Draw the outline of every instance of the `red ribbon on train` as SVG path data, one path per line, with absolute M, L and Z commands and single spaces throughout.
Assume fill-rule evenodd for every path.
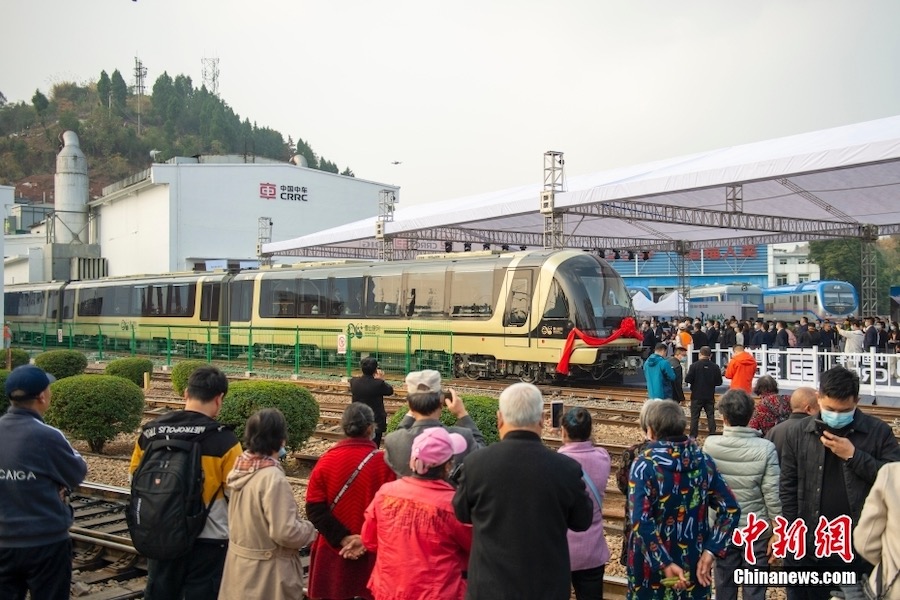
M 644 336 L 637 330 L 635 318 L 627 317 L 623 319 L 619 328 L 613 331 L 611 335 L 605 338 L 597 338 L 586 334 L 577 328 L 573 328 L 568 335 L 561 357 L 556 369 L 557 373 L 565 375 L 569 374 L 569 363 L 576 337 L 589 346 L 602 346 L 620 338 L 632 338 L 642 342 Z

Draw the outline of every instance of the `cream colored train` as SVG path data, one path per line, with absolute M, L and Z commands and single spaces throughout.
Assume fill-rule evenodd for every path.
M 622 278 L 605 261 L 589 253 L 574 250 L 512 252 L 471 252 L 420 256 L 414 261 L 313 263 L 236 273 L 201 273 L 13 286 L 6 287 L 6 314 L 18 335 L 26 335 L 40 323 L 63 337 L 83 338 L 119 326 L 123 344 L 129 337 L 138 352 L 149 345 L 156 351 L 175 338 L 179 344 L 210 349 L 212 357 L 264 351 L 287 361 L 314 362 L 324 354 L 336 354 L 341 334 L 348 336 L 352 354 L 388 354 L 400 351 L 428 358 L 430 364 L 451 365 L 455 375 L 474 379 L 516 377 L 528 381 L 544 381 L 554 376 L 570 331 L 576 327 L 587 335 L 604 339 L 619 327 L 623 318 L 635 316 Z M 601 346 L 590 346 L 576 339 L 570 360 L 571 376 L 599 379 L 629 372 L 640 366 L 638 340 L 622 338 Z M 410 337 L 411 331 L 416 343 L 408 348 L 388 348 L 385 340 Z

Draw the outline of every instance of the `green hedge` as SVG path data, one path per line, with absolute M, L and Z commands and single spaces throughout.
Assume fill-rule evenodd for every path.
M 474 420 L 488 445 L 499 441 L 496 415 L 499 408 L 499 401 L 495 397 L 462 395 L 462 398 L 470 417 Z M 397 428 L 407 411 L 402 409 L 391 416 L 387 424 L 387 431 L 392 432 Z M 456 417 L 445 408 L 442 411 L 440 419 L 445 426 L 452 426 L 456 424 Z
M 34 361 L 37 366 L 59 379 L 70 377 L 84 373 L 87 366 L 87 359 L 85 355 L 78 351 L 72 350 L 50 350 L 37 355 Z
M 106 375 L 122 377 L 131 381 L 140 387 L 144 386 L 144 373 L 153 373 L 153 365 L 152 360 L 136 357 L 118 359 L 111 362 L 106 366 L 105 371 Z
M 286 418 L 288 433 L 287 448 L 294 449 L 301 447 L 312 434 L 317 426 L 320 412 L 318 404 L 308 390 L 293 383 L 273 381 L 238 381 L 230 384 L 229 391 L 224 400 L 218 418 L 220 422 L 234 426 L 236 435 L 242 439 L 245 425 L 248 418 L 259 409 L 272 407 L 280 410 Z
M 76 375 L 51 383 L 52 401 L 44 417 L 48 423 L 63 430 L 74 438 L 87 441 L 91 450 L 100 453 L 106 442 L 115 438 L 121 432 L 131 433 L 140 425 L 144 407 L 144 397 L 141 388 L 122 377 L 105 375 Z
M 30 357 L 29 353 L 25 350 L 17 348 L 11 348 L 11 368 L 15 368 L 19 366 L 25 365 L 30 363 Z
M 7 396 L 5 392 L 5 382 L 10 372 L 10 371 L 4 369 L 0 369 L 0 414 L 4 413 L 9 405 L 9 401 Z
M 173 388 L 176 393 L 179 397 L 183 397 L 190 376 L 196 369 L 208 365 L 208 362 L 197 360 L 186 360 L 178 363 L 173 367 L 171 375 Z

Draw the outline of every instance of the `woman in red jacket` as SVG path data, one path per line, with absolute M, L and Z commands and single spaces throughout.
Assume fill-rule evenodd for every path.
M 319 532 L 312 548 L 309 581 L 309 597 L 322 600 L 342 600 L 359 597 L 368 600 L 374 599 L 366 586 L 375 562 L 375 557 L 364 552 L 360 536 L 366 508 L 383 484 L 394 480 L 395 476 L 373 441 L 376 426 L 374 411 L 365 404 L 353 402 L 344 411 L 341 424 L 347 438 L 338 442 L 320 458 L 311 474 L 306 495 L 306 513 Z

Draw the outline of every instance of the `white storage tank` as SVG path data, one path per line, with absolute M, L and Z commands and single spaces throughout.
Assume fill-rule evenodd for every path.
M 65 131 L 61 136 L 63 146 L 57 157 L 55 180 L 55 206 L 56 216 L 54 242 L 62 244 L 74 242 L 88 243 L 87 220 L 87 206 L 89 191 L 88 172 L 86 158 L 80 147 L 79 138 L 74 131 Z

